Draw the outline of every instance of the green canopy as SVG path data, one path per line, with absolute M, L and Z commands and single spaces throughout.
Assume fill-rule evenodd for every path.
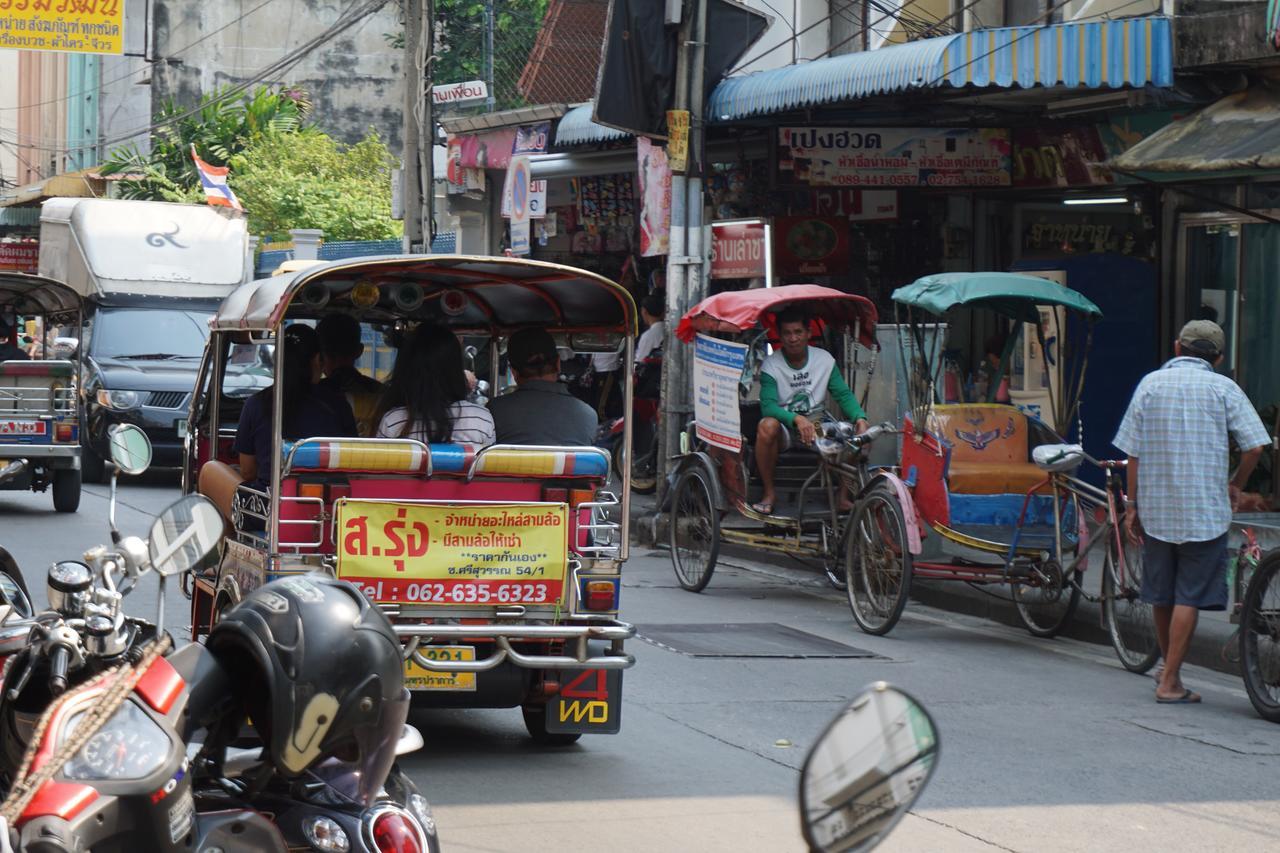
M 1097 306 L 1077 291 L 1049 280 L 1031 275 L 999 272 L 938 273 L 923 277 L 911 284 L 897 289 L 892 293 L 892 299 L 899 304 L 922 309 L 939 316 L 956 307 L 984 308 L 1019 321 L 1034 323 L 1039 319 L 1037 305 L 1057 305 L 1086 314 L 1092 319 L 1101 318 L 1101 311 Z

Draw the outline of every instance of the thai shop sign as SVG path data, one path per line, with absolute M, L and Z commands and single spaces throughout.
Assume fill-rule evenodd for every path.
M 712 223 L 712 249 L 710 275 L 711 279 L 764 278 L 767 274 L 767 228 L 764 220 L 744 220 Z
M 66 2 L 62 0 L 32 0 L 28 2 L 6 2 L 0 0 L 0 49 L 115 54 L 123 54 L 124 0 L 99 0 L 95 2 Z
M 37 242 L 0 242 L 0 270 L 10 270 L 34 274 L 37 273 L 39 255 Z
M 869 128 L 781 127 L 779 131 L 779 167 L 783 180 L 818 187 L 987 187 L 1010 186 L 1011 148 L 1007 129 L 976 128 Z

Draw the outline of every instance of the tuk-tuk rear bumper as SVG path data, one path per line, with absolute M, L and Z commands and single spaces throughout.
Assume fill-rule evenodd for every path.
M 614 622 L 605 624 L 565 625 L 457 624 L 398 624 L 393 626 L 398 637 L 405 643 L 404 656 L 428 671 L 441 672 L 480 672 L 492 669 L 505 662 L 527 669 L 585 670 L 623 670 L 635 665 L 634 657 L 621 651 L 624 641 L 635 636 L 636 628 L 629 623 Z M 477 638 L 494 641 L 495 651 L 489 657 L 474 661 L 451 661 L 429 660 L 417 652 L 418 645 L 424 641 L 468 640 Z M 567 655 L 533 654 L 515 649 L 511 641 L 565 642 Z M 609 642 L 609 649 L 603 654 L 591 654 L 590 641 Z

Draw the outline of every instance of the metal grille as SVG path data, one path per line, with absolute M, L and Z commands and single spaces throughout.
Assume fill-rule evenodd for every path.
M 178 391 L 158 391 L 150 393 L 147 399 L 147 405 L 154 408 L 171 409 L 175 409 L 180 408 L 185 401 L 186 397 L 186 392 Z

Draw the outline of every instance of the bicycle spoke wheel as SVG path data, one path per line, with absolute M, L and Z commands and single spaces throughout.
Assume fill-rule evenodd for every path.
M 1160 653 L 1151 606 L 1141 601 L 1139 595 L 1142 585 L 1143 569 L 1141 547 L 1125 541 L 1122 549 L 1113 539 L 1107 543 L 1103 581 L 1103 600 L 1104 616 L 1113 647 L 1122 665 L 1129 671 L 1140 674 L 1148 672 L 1159 658 Z
M 684 589 L 698 593 L 707 586 L 714 570 L 718 553 L 720 533 L 718 512 L 714 504 L 706 473 L 699 468 L 691 468 L 680 476 L 673 491 L 670 520 L 670 537 L 671 557 L 677 580 Z
M 1061 565 L 1054 560 L 1047 560 L 1038 567 L 1039 576 L 1034 582 L 1013 584 L 1012 597 L 1021 620 L 1032 635 L 1043 638 L 1052 638 L 1061 631 L 1076 609 L 1080 596 L 1079 573 L 1072 579 L 1065 578 Z
M 1280 553 L 1273 552 L 1264 557 L 1251 579 L 1245 594 L 1241 614 L 1241 667 L 1247 692 L 1258 714 L 1270 722 L 1280 722 Z
M 912 569 L 912 558 L 908 546 L 903 512 L 895 496 L 888 489 L 876 488 L 861 499 L 853 513 L 845 539 L 845 561 L 846 591 L 854 620 L 863 631 L 875 635 L 884 635 L 893 628 L 903 611 L 910 589 Z

